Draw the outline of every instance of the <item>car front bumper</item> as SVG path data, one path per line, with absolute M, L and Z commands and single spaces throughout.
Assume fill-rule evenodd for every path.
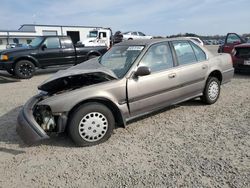
M 0 61 L 0 70 L 9 70 L 13 68 L 13 65 L 12 67 L 13 63 L 14 62 L 6 61 Z
M 50 138 L 49 137 L 46 133 L 40 126 L 36 121 L 33 115 L 33 110 L 35 105 L 39 102 L 43 95 L 39 94 L 30 99 L 24 106 L 21 110 L 18 116 L 17 121 L 17 126 L 16 128 L 17 132 L 22 139 L 26 144 L 30 144 L 46 139 Z

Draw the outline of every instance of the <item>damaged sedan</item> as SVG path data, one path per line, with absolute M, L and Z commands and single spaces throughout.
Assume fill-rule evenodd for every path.
M 127 122 L 133 119 L 161 109 L 167 106 L 173 105 L 193 98 L 200 97 L 203 102 L 207 104 L 212 104 L 216 102 L 219 97 L 221 85 L 229 81 L 233 76 L 234 70 L 232 66 L 232 60 L 229 54 L 222 54 L 218 56 L 213 56 L 209 51 L 186 38 L 178 38 L 176 39 L 159 39 L 147 40 L 125 41 L 114 46 L 105 54 L 102 57 L 93 59 L 73 67 L 58 72 L 39 86 L 40 93 L 29 100 L 24 106 L 20 112 L 18 118 L 17 132 L 26 143 L 30 144 L 43 139 L 48 139 L 51 133 L 61 133 L 67 131 L 72 140 L 79 146 L 89 146 L 98 144 L 107 140 L 111 135 L 114 128 L 118 126 L 126 126 Z

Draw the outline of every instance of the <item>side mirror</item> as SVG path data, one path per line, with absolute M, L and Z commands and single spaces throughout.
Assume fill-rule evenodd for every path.
M 151 74 L 151 71 L 149 67 L 145 66 L 140 66 L 142 67 L 138 67 L 137 71 L 133 74 L 137 77 L 140 76 L 145 76 Z
M 47 48 L 46 44 L 42 44 L 41 49 L 44 50 Z

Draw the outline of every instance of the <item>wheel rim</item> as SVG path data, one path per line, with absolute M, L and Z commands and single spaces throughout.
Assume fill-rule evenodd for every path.
M 208 91 L 208 96 L 211 100 L 215 100 L 218 96 L 219 92 L 219 84 L 217 82 L 213 81 L 212 81 L 209 86 Z
M 24 63 L 20 65 L 19 70 L 20 74 L 26 77 L 27 76 L 28 76 L 32 75 L 33 71 L 33 67 L 28 63 Z
M 89 142 L 95 142 L 99 140 L 104 137 L 108 129 L 108 123 L 107 119 L 102 113 L 96 112 L 93 112 L 89 113 L 82 118 L 79 124 L 79 133 L 81 137 L 85 140 Z

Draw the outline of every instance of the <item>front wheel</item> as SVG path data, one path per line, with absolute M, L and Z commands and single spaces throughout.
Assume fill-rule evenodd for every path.
M 14 68 L 14 72 L 17 77 L 23 79 L 27 79 L 31 78 L 34 74 L 35 70 L 35 65 L 31 62 L 27 60 L 22 60 L 17 62 Z
M 220 94 L 220 81 L 215 77 L 209 77 L 206 83 L 205 89 L 204 90 L 202 98 L 201 96 L 202 101 L 206 103 L 207 104 L 211 104 L 215 103 L 218 99 Z
M 13 69 L 8 69 L 6 70 L 9 74 L 14 75 L 15 75 L 15 73 Z
M 89 55 L 88 60 L 91 59 L 98 57 L 98 55 L 92 54 L 93 55 Z
M 68 127 L 68 131 L 69 135 L 74 142 L 79 146 L 90 146 L 98 144 L 108 140 L 112 133 L 115 125 L 115 122 L 113 114 L 110 109 L 103 105 L 98 103 L 88 103 L 81 106 L 73 113 L 70 121 Z

